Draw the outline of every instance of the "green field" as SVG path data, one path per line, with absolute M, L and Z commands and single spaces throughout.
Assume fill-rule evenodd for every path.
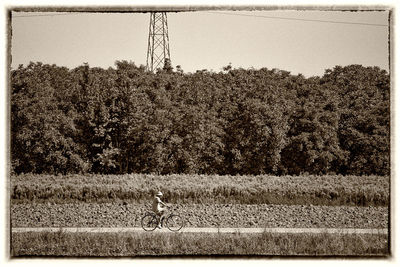
M 11 198 L 14 203 L 45 202 L 63 203 L 78 202 L 107 202 L 126 201 L 132 203 L 141 203 L 148 202 L 157 191 L 161 190 L 164 194 L 164 199 L 171 203 L 226 203 L 249 204 L 277 204 L 288 205 L 292 204 L 374 206 L 387 206 L 389 202 L 389 176 L 344 176 L 336 175 L 314 176 L 272 176 L 268 175 L 252 176 L 186 175 L 151 175 L 141 174 L 119 175 L 67 175 L 63 176 L 26 174 L 11 177 Z
M 12 256 L 77 256 L 81 257 L 96 256 L 126 256 L 130 257 L 145 256 L 155 256 L 166 255 L 170 256 L 189 255 L 235 255 L 312 256 L 387 256 L 389 252 L 387 235 L 333 234 L 292 234 L 266 233 L 258 234 L 174 233 L 70 233 L 60 232 L 48 233 L 12 233 Z

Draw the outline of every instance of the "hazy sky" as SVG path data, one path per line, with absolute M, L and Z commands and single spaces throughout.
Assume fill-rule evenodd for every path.
M 339 65 L 360 64 L 367 66 L 377 66 L 388 71 L 388 27 L 372 25 L 363 25 L 357 23 L 387 25 L 389 12 L 292 11 L 209 11 L 168 13 L 168 22 L 172 66 L 180 65 L 185 72 L 192 72 L 199 69 L 219 71 L 231 62 L 233 67 L 276 68 L 289 71 L 294 74 L 301 73 L 307 76 L 322 75 L 326 69 Z M 114 65 L 115 60 L 126 60 L 145 65 L 146 61 L 149 19 L 150 13 L 91 13 L 45 16 L 52 13 L 14 13 L 12 21 L 12 67 L 38 61 L 73 68 L 87 62 L 92 66 L 107 68 Z M 327 23 L 321 21 L 348 22 L 351 24 L 337 23 Z M 280 17 L 274 19 L 266 17 Z M 282 19 L 291 18 L 296 20 Z

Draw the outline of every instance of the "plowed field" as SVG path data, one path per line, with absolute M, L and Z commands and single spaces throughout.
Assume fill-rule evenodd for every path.
M 305 228 L 311 227 L 320 228 L 388 228 L 388 207 L 315 206 L 309 205 L 271 205 L 267 204 L 255 205 L 233 204 L 178 204 L 173 206 L 182 215 L 188 220 L 187 227 L 282 227 Z M 140 220 L 142 216 L 150 207 L 143 204 L 84 203 L 54 204 L 30 203 L 32 204 L 12 204 L 10 211 L 12 227 L 140 227 Z

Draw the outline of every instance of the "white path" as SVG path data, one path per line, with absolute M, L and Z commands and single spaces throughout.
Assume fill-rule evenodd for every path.
M 336 228 L 183 228 L 178 232 L 195 233 L 261 233 L 265 232 L 272 233 L 318 233 L 341 234 L 388 234 L 388 229 L 367 229 L 345 228 L 340 229 Z M 64 232 L 81 233 L 79 232 L 103 233 L 146 232 L 141 228 L 129 228 L 123 227 L 103 228 L 73 227 L 37 227 L 33 228 L 19 227 L 11 229 L 12 233 L 35 232 L 56 232 L 61 230 Z M 166 228 L 160 230 L 156 228 L 155 233 L 162 233 L 171 232 Z

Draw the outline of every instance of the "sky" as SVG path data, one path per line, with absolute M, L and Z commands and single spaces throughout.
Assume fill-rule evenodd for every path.
M 389 71 L 389 58 L 388 27 L 380 25 L 388 25 L 389 11 L 354 12 L 332 11 L 302 11 L 296 10 L 266 11 L 234 11 L 220 10 L 190 12 L 168 13 L 169 41 L 172 66 L 180 65 L 185 72 L 193 72 L 204 69 L 220 72 L 224 66 L 230 64 L 234 67 L 279 69 L 289 71 L 293 74 L 302 74 L 308 77 L 316 75 L 321 76 L 326 70 L 338 65 L 360 64 L 366 66 L 376 66 Z M 137 65 L 146 64 L 148 33 L 150 13 L 68 13 L 12 12 L 12 38 L 11 42 L 12 68 L 17 68 L 19 64 L 27 65 L 30 61 L 52 64 L 74 68 L 86 62 L 92 67 L 113 68 L 116 60 L 129 60 Z

